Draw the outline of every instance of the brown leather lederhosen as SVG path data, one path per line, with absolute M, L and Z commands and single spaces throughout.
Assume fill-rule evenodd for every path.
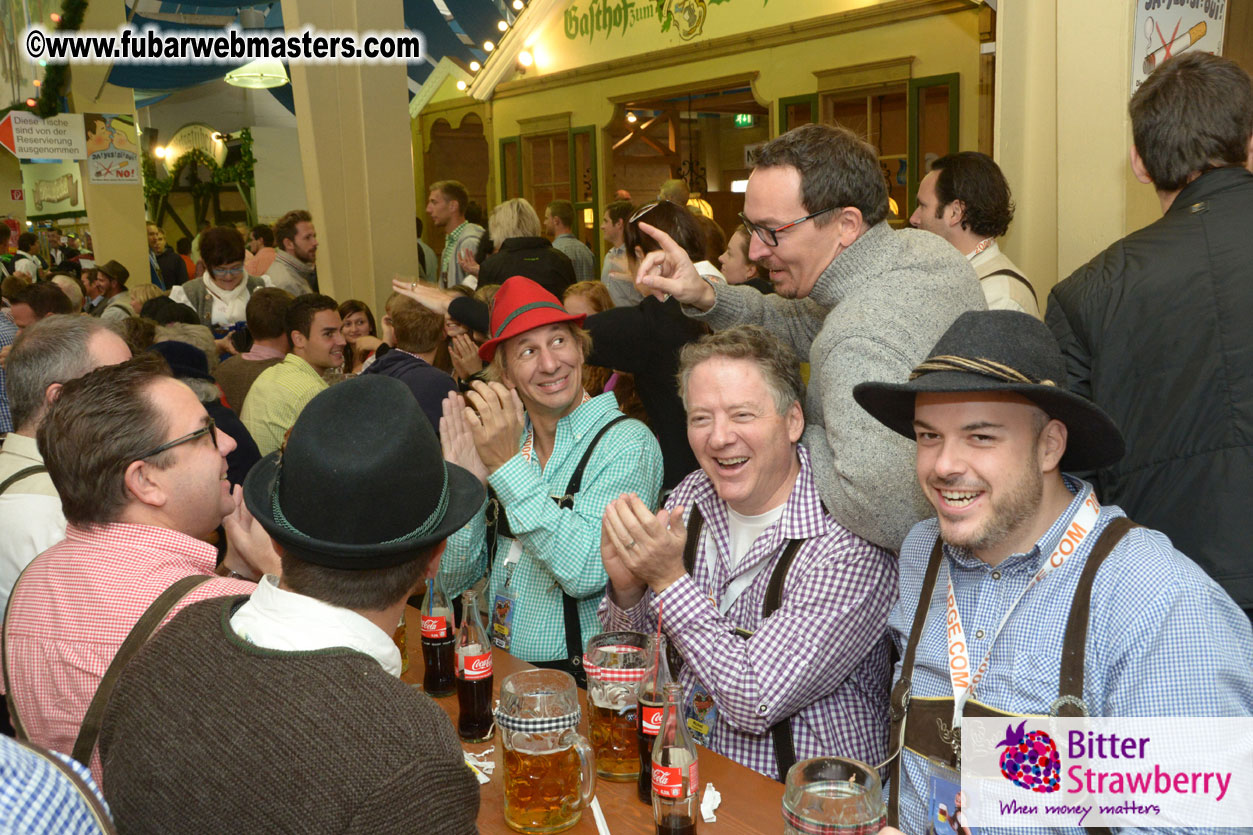
M 943 558 L 942 544 L 938 536 L 927 567 L 900 675 L 891 693 L 891 739 L 897 748 L 891 767 L 888 819 L 890 825 L 899 826 L 899 796 L 904 749 L 955 768 L 959 767 L 960 735 L 951 728 L 954 697 L 912 697 L 911 680 L 914 671 L 916 650 L 921 638 Z M 1137 525 L 1124 516 L 1110 522 L 1099 537 L 1085 564 L 1073 596 L 1063 644 L 1058 694 L 1050 709 L 1050 715 L 1065 717 L 1088 716 L 1083 698 L 1084 668 L 1092 584 L 1102 563 L 1128 530 Z M 972 699 L 966 703 L 962 715 L 974 718 L 996 718 L 1021 716 L 993 709 Z M 1108 835 L 1108 829 L 1092 828 L 1093 835 Z

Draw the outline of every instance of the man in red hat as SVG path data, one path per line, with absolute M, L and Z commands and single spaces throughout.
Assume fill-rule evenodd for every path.
M 612 393 L 591 398 L 582 390 L 582 367 L 591 339 L 581 327 L 585 316 L 568 314 L 557 298 L 529 279 L 515 276 L 501 284 L 490 313 L 490 338 L 478 352 L 488 367 L 489 384 L 476 382 L 465 398 L 453 393 L 445 402 L 439 429 L 446 459 L 476 473 L 488 488 L 488 501 L 483 510 L 449 539 L 439 576 L 450 596 L 461 593 L 487 572 L 493 612 L 510 613 L 493 619 L 490 631 L 493 643 L 520 658 L 578 673 L 583 644 L 600 629 L 596 611 L 607 581 L 599 551 L 601 518 L 608 503 L 624 493 L 636 493 L 656 512 L 662 476 L 662 457 L 656 440 L 646 426 L 621 414 Z M 417 288 L 399 280 L 392 285 L 400 292 L 417 298 Z

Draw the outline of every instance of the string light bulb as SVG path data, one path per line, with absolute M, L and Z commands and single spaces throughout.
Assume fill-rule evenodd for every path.
M 55 24 L 59 24 L 62 20 L 62 16 L 58 13 L 54 12 L 49 15 L 50 20 Z
M 469 65 L 470 72 L 478 72 L 481 68 L 481 64 L 477 61 L 471 61 Z
M 523 0 L 513 0 L 512 6 L 514 10 L 519 11 L 523 9 L 524 5 Z
M 28 98 L 25 101 L 26 106 L 34 108 L 37 103 L 36 98 Z
M 467 88 L 467 83 L 463 80 L 459 80 L 456 85 L 459 91 L 465 91 Z
M 42 83 L 40 79 L 34 79 L 33 84 L 36 88 L 40 87 Z
M 500 20 L 497 25 L 498 30 L 503 33 L 507 31 L 510 25 L 504 20 Z
M 484 51 L 489 53 L 494 50 L 495 46 L 491 41 L 485 41 L 483 45 Z
M 534 62 L 532 54 L 526 50 L 519 53 L 518 59 L 520 64 L 525 67 L 530 67 Z

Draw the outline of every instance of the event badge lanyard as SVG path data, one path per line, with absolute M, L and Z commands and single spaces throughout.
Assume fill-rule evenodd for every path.
M 1034 575 L 1015 601 L 1008 607 L 995 630 L 990 636 L 987 652 L 976 669 L 972 671 L 964 631 L 956 604 L 951 572 L 947 560 L 944 565 L 947 577 L 946 616 L 946 628 L 948 639 L 949 673 L 954 695 L 953 732 L 960 728 L 963 709 L 987 670 L 993 647 L 1006 622 L 1030 590 L 1077 552 L 1097 522 L 1100 508 L 1094 493 L 1090 491 L 1064 533 L 1058 545 L 1044 564 Z

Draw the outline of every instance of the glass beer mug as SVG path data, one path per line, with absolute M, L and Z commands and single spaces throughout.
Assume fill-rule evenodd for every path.
M 886 811 L 880 779 L 872 768 L 858 761 L 836 757 L 820 757 L 799 761 L 787 771 L 783 801 L 784 833 L 790 835 L 818 832 L 846 835 L 869 835 L 880 832 L 886 821 Z
M 589 736 L 596 758 L 596 768 L 598 777 L 617 782 L 629 782 L 638 779 L 640 767 L 637 739 L 637 685 L 648 669 L 648 637 L 638 632 L 620 631 L 599 634 L 589 641 L 583 665 L 588 677 Z
M 577 731 L 581 716 L 575 681 L 569 674 L 556 670 L 539 669 L 516 673 L 505 679 L 500 692 L 500 702 L 495 715 L 503 746 L 504 772 L 504 812 L 507 825 L 518 832 L 539 834 L 563 831 L 574 825 L 594 796 L 596 776 L 595 759 L 591 746 Z

